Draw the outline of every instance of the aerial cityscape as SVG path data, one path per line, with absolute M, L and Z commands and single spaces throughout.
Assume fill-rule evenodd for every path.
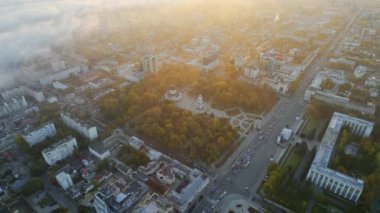
M 0 7 L 0 212 L 9 213 L 251 213 L 255 212 L 360 213 L 380 213 L 380 0 L 173 0 L 2 0 Z

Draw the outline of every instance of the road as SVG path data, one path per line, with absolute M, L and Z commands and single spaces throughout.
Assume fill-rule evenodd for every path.
M 214 180 L 204 192 L 204 199 L 194 208 L 193 212 L 212 212 L 215 206 L 217 206 L 224 192 L 239 194 L 251 199 L 256 199 L 261 205 L 266 203 L 260 202 L 261 198 L 256 193 L 259 186 L 266 176 L 268 165 L 277 157 L 275 156 L 282 148 L 278 147 L 275 141 L 283 128 L 295 122 L 295 118 L 303 113 L 306 106 L 303 99 L 304 92 L 316 73 L 321 70 L 322 66 L 328 59 L 329 54 L 334 51 L 346 33 L 350 28 L 360 13 L 359 11 L 352 15 L 350 20 L 347 22 L 345 27 L 331 39 L 328 46 L 309 66 L 303 81 L 294 95 L 290 97 L 285 96 L 280 99 L 270 112 L 266 114 L 263 120 L 263 130 L 261 134 L 263 138 L 259 140 L 259 134 L 256 130 L 250 134 L 223 165 L 217 169 L 210 171 L 210 176 Z M 238 169 L 236 167 L 232 169 L 234 164 L 241 165 L 249 159 L 250 163 L 247 167 Z M 271 210 L 276 212 L 280 212 L 280 210 L 272 205 Z
M 75 203 L 64 196 L 59 189 L 55 186 L 53 186 L 49 178 L 45 173 L 42 177 L 42 178 L 44 182 L 44 190 L 52 196 L 54 200 L 65 208 L 69 210 L 69 212 L 73 213 L 77 213 L 78 212 L 77 208 L 76 203 Z

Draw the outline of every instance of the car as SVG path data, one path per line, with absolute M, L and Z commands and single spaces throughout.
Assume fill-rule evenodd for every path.
M 274 156 L 272 154 L 270 157 L 270 161 L 273 161 L 274 160 Z
M 248 187 L 244 187 L 245 190 L 248 191 L 249 191 L 249 188 Z

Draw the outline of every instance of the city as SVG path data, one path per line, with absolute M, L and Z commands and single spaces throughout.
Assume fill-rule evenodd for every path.
M 0 147 L 0 212 L 32 212 L 115 213 L 119 212 L 148 213 L 186 212 L 191 213 L 310 212 L 380 212 L 380 95 L 380 2 L 375 0 L 324 0 L 317 2 L 306 0 L 215 0 L 205 1 L 177 0 L 115 1 L 99 0 L 74 2 L 70 0 L 57 1 L 20 0 L 1 3 L 0 28 Z

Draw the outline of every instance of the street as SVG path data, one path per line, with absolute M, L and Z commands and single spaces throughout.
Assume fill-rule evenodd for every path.
M 194 208 L 193 212 L 212 212 L 226 193 L 233 194 L 239 194 L 251 200 L 253 198 L 257 200 L 261 198 L 256 192 L 261 183 L 265 179 L 268 165 L 273 161 L 278 160 L 276 154 L 283 149 L 276 145 L 277 136 L 280 135 L 282 129 L 296 121 L 296 117 L 302 115 L 306 106 L 303 96 L 306 89 L 316 73 L 322 69 L 324 64 L 328 59 L 328 55 L 333 51 L 342 39 L 344 35 L 350 28 L 360 13 L 360 11 L 353 15 L 344 28 L 331 39 L 330 44 L 309 66 L 305 71 L 306 74 L 297 91 L 291 96 L 282 96 L 276 105 L 265 115 L 261 132 L 253 131 L 241 144 L 224 164 L 219 168 L 209 172 L 210 175 L 214 181 L 204 193 L 205 198 Z M 279 209 L 273 208 L 274 212 Z

